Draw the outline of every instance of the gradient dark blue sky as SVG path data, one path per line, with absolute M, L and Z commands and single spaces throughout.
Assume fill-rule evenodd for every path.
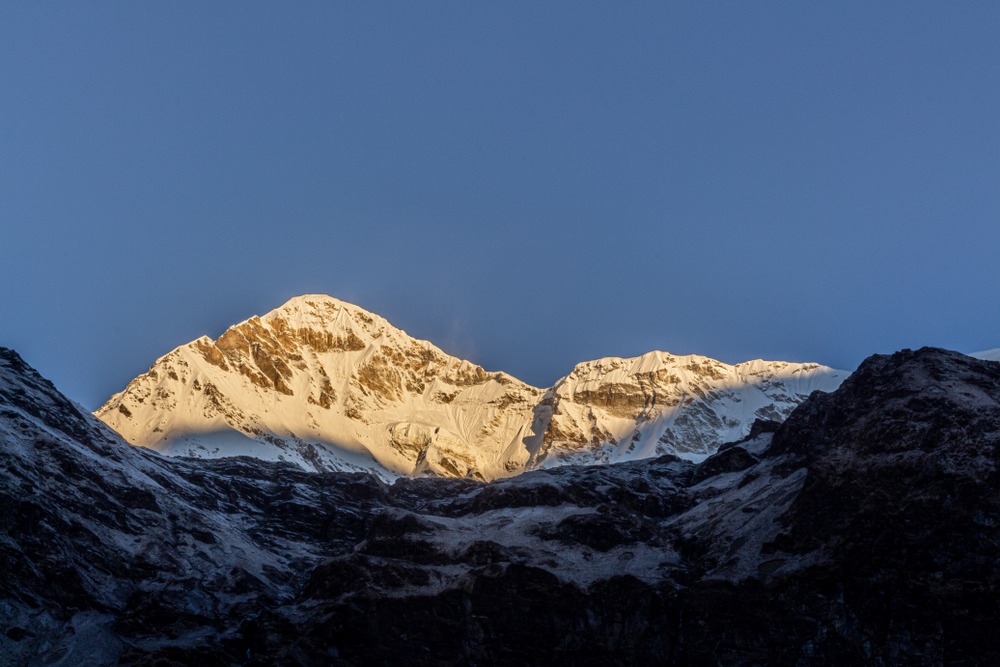
M 545 386 L 583 359 L 661 349 L 738 361 L 758 357 L 817 361 L 849 369 L 871 353 L 930 344 L 968 351 L 1000 345 L 1000 2 L 717 3 L 246 3 L 33 3 L 5 2 L 0 10 L 0 344 L 14 347 L 72 397 L 93 408 L 172 348 L 308 292 L 329 293 L 380 313 L 416 337 Z

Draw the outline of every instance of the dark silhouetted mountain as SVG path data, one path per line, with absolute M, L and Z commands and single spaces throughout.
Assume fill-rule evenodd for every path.
M 700 465 L 669 456 L 602 466 L 561 466 L 487 483 L 458 479 L 401 479 L 390 485 L 364 473 L 307 473 L 295 466 L 246 458 L 197 461 L 167 458 L 126 444 L 100 422 L 76 408 L 10 350 L 0 352 L 0 506 L 4 507 L 0 545 L 5 574 L 0 580 L 0 653 L 10 664 L 253 665 L 511 664 L 998 664 L 1000 590 L 1000 364 L 927 348 L 870 358 L 832 394 L 814 393 L 782 423 L 758 422 L 747 439 L 727 444 Z

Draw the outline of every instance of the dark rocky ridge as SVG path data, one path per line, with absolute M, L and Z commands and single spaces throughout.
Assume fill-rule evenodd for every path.
M 241 459 L 210 462 L 166 459 L 128 445 L 76 408 L 10 351 L 0 351 L 0 557 L 0 653 L 11 664 L 548 664 L 556 660 L 572 664 L 998 664 L 1000 589 L 1000 364 L 927 348 L 870 358 L 833 394 L 814 394 L 781 425 L 760 424 L 748 439 L 726 446 L 698 467 L 670 457 L 616 465 L 539 471 L 487 485 L 461 480 L 402 480 L 389 487 L 366 475 L 303 473 L 295 467 Z

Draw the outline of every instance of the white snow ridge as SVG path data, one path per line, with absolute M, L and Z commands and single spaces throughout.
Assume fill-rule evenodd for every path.
M 94 413 L 132 443 L 169 455 L 211 458 L 241 456 L 293 462 L 306 469 L 326 471 L 369 470 L 389 480 L 402 474 L 495 479 L 533 468 L 573 463 L 598 463 L 642 458 L 669 453 L 697 460 L 714 452 L 720 444 L 745 436 L 755 418 L 782 419 L 813 390 L 833 391 L 849 373 L 814 364 L 754 361 L 731 366 L 705 357 L 652 352 L 633 359 L 605 358 L 580 364 L 548 390 L 533 387 L 503 372 L 488 372 L 476 364 L 450 356 L 429 342 L 414 339 L 379 316 L 327 295 L 307 295 L 293 298 L 278 309 L 234 325 L 215 341 L 203 336 L 167 354 Z

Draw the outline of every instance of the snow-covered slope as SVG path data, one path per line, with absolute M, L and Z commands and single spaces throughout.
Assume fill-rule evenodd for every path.
M 217 457 L 244 454 L 270 460 L 287 460 L 315 470 L 374 470 L 386 477 L 415 473 L 492 478 L 521 469 L 529 456 L 522 442 L 532 421 L 531 410 L 543 392 L 501 372 L 489 373 L 472 363 L 449 356 L 429 342 L 414 339 L 376 315 L 325 295 L 296 297 L 274 311 L 233 326 L 214 342 L 206 336 L 171 351 L 95 414 L 131 442 L 171 455 Z
M 1000 361 L 1000 348 L 993 349 L 972 353 L 968 355 L 978 359 L 996 361 Z
M 662 352 L 652 352 L 632 359 L 606 358 L 581 364 L 549 390 L 542 402 L 544 434 L 532 453 L 531 467 L 544 467 L 567 463 L 602 463 L 656 456 L 669 453 L 698 461 L 715 452 L 721 444 L 745 437 L 755 419 L 781 421 L 814 390 L 833 391 L 849 373 L 819 365 L 755 360 L 733 366 L 698 355 L 675 356 Z
M 358 491 L 356 487 L 379 488 L 380 483 L 370 475 L 319 475 L 306 473 L 293 466 L 238 459 L 208 462 L 171 460 L 125 443 L 112 430 L 70 402 L 13 351 L 0 347 L 0 660 L 0 665 L 58 665 L 68 667 L 118 664 L 118 656 L 128 649 L 118 635 L 146 636 L 154 647 L 166 641 L 197 641 L 221 617 L 243 618 L 251 604 L 277 604 L 288 597 L 318 560 L 343 550 L 337 543 L 357 539 L 358 516 L 370 511 L 372 494 Z M 164 622 L 173 624 L 171 631 L 149 630 Z
M 386 478 L 415 474 L 494 479 L 534 467 L 638 459 L 670 452 L 698 460 L 715 451 L 720 443 L 745 436 L 755 418 L 782 419 L 813 390 L 833 390 L 847 374 L 818 365 L 757 361 L 731 366 L 703 357 L 652 352 L 633 359 L 605 358 L 581 364 L 545 392 L 502 372 L 488 372 L 474 364 L 448 355 L 427 341 L 415 340 L 377 315 L 326 295 L 308 295 L 294 298 L 276 310 L 235 325 L 214 341 L 205 336 L 171 351 L 95 413 L 130 442 L 170 455 L 216 458 L 238 455 L 293 462 L 308 469 L 331 471 L 371 470 Z
M 177 460 L 127 445 L 104 425 L 82 412 L 11 350 L 0 352 L 0 665 L 120 665 L 539 664 L 1000 664 L 996 591 L 1000 565 L 1000 365 L 930 348 L 868 358 L 836 392 L 811 394 L 783 423 L 757 422 L 750 438 L 726 444 L 700 464 L 670 456 L 603 466 L 562 466 L 486 483 L 462 479 L 398 479 L 390 486 L 365 473 L 307 473 L 295 466 L 249 459 Z

